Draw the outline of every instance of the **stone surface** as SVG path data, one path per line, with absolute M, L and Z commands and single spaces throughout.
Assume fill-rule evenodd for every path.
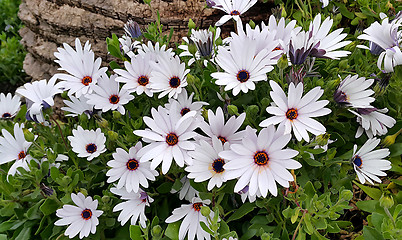
M 157 9 L 160 13 L 163 30 L 167 33 L 172 27 L 175 32 L 171 42 L 178 41 L 187 34 L 187 25 L 190 18 L 201 28 L 206 28 L 215 23 L 224 14 L 219 10 L 205 8 L 205 0 L 153 0 L 151 4 L 155 11 L 141 0 L 22 0 L 20 7 L 19 16 L 24 23 L 26 27 L 20 30 L 23 45 L 27 48 L 28 53 L 24 62 L 24 70 L 35 80 L 44 78 L 49 79 L 57 70 L 57 66 L 54 62 L 55 58 L 53 54 L 64 42 L 73 45 L 76 37 L 80 38 L 82 43 L 89 40 L 97 57 L 102 57 L 105 65 L 113 58 L 107 55 L 105 39 L 115 33 L 119 36 L 124 34 L 123 25 L 129 19 L 137 21 L 143 30 L 149 23 L 154 22 Z M 250 16 L 257 22 L 268 19 L 270 9 L 272 4 L 257 3 L 241 18 L 247 23 Z M 224 33 L 233 28 L 233 24 L 226 24 L 223 28 Z

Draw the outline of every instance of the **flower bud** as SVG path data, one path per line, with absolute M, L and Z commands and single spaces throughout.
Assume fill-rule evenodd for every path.
M 68 96 L 67 91 L 65 91 L 61 93 L 61 97 L 64 99 L 68 99 Z
M 222 45 L 222 41 L 221 37 L 217 38 L 215 41 L 215 45 L 217 46 Z
M 342 69 L 346 69 L 350 67 L 348 64 L 348 59 L 343 59 L 345 60 L 341 60 L 339 63 L 339 68 Z
M 210 215 L 211 211 L 209 207 L 207 206 L 202 206 L 201 209 L 201 214 L 206 217 L 208 217 Z
M 348 201 L 353 198 L 353 193 L 349 190 L 343 190 L 340 194 L 340 199 L 346 200 Z
M 84 114 L 79 115 L 79 118 L 80 122 L 84 122 L 88 121 L 88 117 L 87 114 L 83 113 Z
M 186 79 L 188 84 L 191 85 L 195 84 L 196 86 L 199 82 L 199 79 L 196 77 L 190 74 L 187 74 L 187 79 Z
M 387 195 L 387 197 L 384 193 L 379 200 L 380 204 L 380 206 L 386 208 L 390 208 L 394 205 L 394 201 L 392 195 Z
M 282 55 L 278 61 L 277 64 L 278 67 L 283 70 L 284 68 L 285 70 L 288 66 L 288 60 L 286 54 L 282 54 Z
M 269 106 L 271 101 L 267 98 L 265 97 L 261 100 L 261 105 L 263 110 L 264 109 Z
M 256 105 L 251 105 L 247 107 L 246 111 L 246 115 L 249 117 L 254 118 L 257 114 L 258 116 L 259 109 L 260 108 Z
M 33 142 L 35 138 L 34 134 L 27 129 L 24 128 L 23 130 L 24 136 L 26 140 L 26 141 L 31 142 Z
M 229 115 L 239 115 L 237 106 L 233 105 L 229 105 L 227 106 Z
M 191 31 L 191 29 L 195 29 L 196 25 L 190 17 L 188 24 L 189 31 Z
M 271 238 L 271 236 L 267 233 L 263 233 L 261 236 L 261 240 L 270 240 Z
M 118 133 L 117 133 L 113 131 L 108 131 L 108 137 L 110 141 L 116 141 L 118 138 Z
M 197 47 L 191 40 L 190 43 L 188 46 L 188 51 L 193 55 L 195 55 L 197 51 Z
M 102 118 L 99 122 L 98 120 L 98 125 L 102 128 L 107 128 L 108 126 L 108 121 L 107 120 Z
M 316 137 L 316 142 L 319 146 L 323 146 L 327 145 L 328 141 L 330 137 L 330 134 L 326 133 L 322 134 L 321 134 Z
M 103 204 L 104 203 L 108 203 L 110 200 L 110 196 L 103 196 L 102 199 Z
M 162 236 L 163 230 L 160 225 L 157 225 L 153 227 L 151 233 L 151 234 L 154 240 L 155 239 L 160 239 Z
M 113 111 L 112 115 L 113 113 L 113 119 L 117 120 L 121 118 L 121 113 L 118 111 Z
M 399 131 L 392 135 L 389 135 L 385 137 L 382 141 L 382 145 L 383 147 L 387 147 L 395 143 L 395 141 L 398 136 L 402 131 L 402 129 L 399 130 Z

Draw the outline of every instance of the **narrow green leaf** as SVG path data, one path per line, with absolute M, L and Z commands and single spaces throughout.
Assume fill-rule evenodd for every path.
M 170 223 L 169 222 L 167 229 L 166 227 L 165 235 L 171 239 L 174 240 L 178 240 L 179 238 L 179 230 L 181 222 L 179 220 L 178 222 Z
M 361 210 L 363 211 L 370 212 L 370 213 L 375 211 L 375 207 L 378 202 L 377 200 L 369 200 L 365 201 L 358 201 L 356 202 L 356 206 Z
M 201 221 L 200 224 L 203 230 L 207 232 L 212 235 L 214 234 L 205 223 Z
M 382 194 L 381 190 L 380 190 L 376 188 L 369 187 L 358 183 L 356 181 L 352 181 L 360 188 L 369 196 L 375 200 L 379 200 Z
M 254 207 L 255 209 L 255 204 L 254 204 L 247 202 L 244 204 L 238 209 L 228 218 L 227 222 L 233 221 L 241 218 L 245 215 L 252 211 L 253 211 Z
M 44 203 L 40 206 L 40 209 L 44 215 L 49 215 L 55 213 L 55 211 L 59 208 L 59 204 L 55 201 L 51 199 L 47 198 Z
M 377 230 L 373 228 L 368 226 L 364 226 L 363 231 L 363 235 L 365 240 L 382 240 L 384 239 L 381 233 L 377 231 Z
M 320 162 L 316 160 L 311 158 L 312 157 L 308 155 L 308 158 L 306 155 L 306 158 L 303 154 L 303 158 L 307 163 L 309 165 L 315 167 L 320 167 L 324 165 Z

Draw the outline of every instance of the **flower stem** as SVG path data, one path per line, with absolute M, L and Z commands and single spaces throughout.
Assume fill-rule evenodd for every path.
M 303 214 L 297 227 L 293 235 L 292 240 L 296 240 L 295 239 L 297 235 L 297 233 L 299 229 L 304 218 L 307 211 L 305 210 L 304 209 Z

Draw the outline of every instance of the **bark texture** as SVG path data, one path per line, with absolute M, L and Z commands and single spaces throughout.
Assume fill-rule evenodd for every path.
M 34 80 L 43 79 L 49 79 L 57 70 L 57 66 L 54 62 L 54 52 L 65 42 L 73 46 L 76 36 L 83 43 L 89 39 L 96 56 L 102 57 L 105 64 L 111 60 L 111 56 L 107 55 L 106 43 L 105 39 L 115 33 L 119 36 L 124 34 L 123 25 L 129 19 L 138 22 L 143 30 L 150 23 L 154 21 L 154 14 L 147 4 L 140 0 L 22 0 L 19 13 L 20 19 L 25 23 L 25 27 L 20 30 L 22 41 L 28 52 L 24 62 L 24 69 Z M 215 23 L 225 13 L 215 9 L 205 9 L 205 0 L 153 0 L 151 4 L 155 10 L 159 10 L 161 17 L 161 22 L 166 32 L 173 27 L 175 32 L 172 41 L 177 41 L 187 34 L 187 25 L 190 17 L 200 28 L 207 28 Z M 272 3 L 257 3 L 241 18 L 247 23 L 250 16 L 255 22 L 265 21 L 268 19 Z M 228 31 L 234 27 L 229 23 L 224 25 L 223 32 Z

